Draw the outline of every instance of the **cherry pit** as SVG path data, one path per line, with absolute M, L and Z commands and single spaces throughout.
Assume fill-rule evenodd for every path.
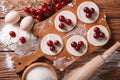
M 84 7 L 83 10 L 86 14 L 87 19 L 88 18 L 91 18 L 93 13 L 95 13 L 95 9 L 93 8 Z
M 80 51 L 82 49 L 80 48 L 84 46 L 84 42 L 83 41 L 79 41 L 78 43 L 74 41 L 71 43 L 71 45 L 76 51 Z

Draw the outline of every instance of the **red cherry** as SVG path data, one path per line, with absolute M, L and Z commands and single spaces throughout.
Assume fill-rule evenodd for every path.
M 67 25 L 71 25 L 72 23 L 71 19 L 66 19 L 66 23 Z
M 77 44 L 74 40 L 71 44 L 71 45 L 73 48 L 77 47 Z
M 63 22 L 65 21 L 65 18 L 62 14 L 59 18 L 60 21 Z
M 70 0 L 64 0 L 68 3 L 70 3 L 72 1 Z
M 55 45 L 59 45 L 61 43 L 57 40 L 55 40 L 54 43 Z
M 90 8 L 90 13 L 94 14 L 93 13 L 95 12 L 95 9 L 94 8 Z
M 59 28 L 64 29 L 65 27 L 66 26 L 62 23 L 60 23 L 59 26 Z
M 104 36 L 106 35 L 102 32 L 100 32 L 99 36 L 102 38 L 106 37 Z
M 100 31 L 101 30 L 97 27 L 95 27 L 94 30 L 94 32 L 99 33 Z
M 99 37 L 99 34 L 98 33 L 94 33 L 93 37 L 96 39 L 100 38 Z
M 38 9 L 37 11 L 36 9 L 36 15 L 42 15 L 43 14 L 43 10 L 42 9 Z
M 67 2 L 66 1 L 62 1 L 61 3 L 62 7 L 66 6 L 67 4 Z
M 34 9 L 30 9 L 30 13 L 34 15 L 36 14 L 36 10 Z
M 92 16 L 92 14 L 90 13 L 86 13 L 86 17 L 88 18 L 91 18 Z
M 80 51 L 80 47 L 78 46 L 76 46 L 75 49 L 76 51 Z
M 53 12 L 52 13 L 54 12 L 54 8 L 50 6 L 51 7 L 48 7 L 49 12 Z
M 48 46 L 53 46 L 53 41 L 52 40 L 48 40 L 47 43 Z
M 48 7 L 48 4 L 47 3 L 43 3 L 42 8 Z
M 86 13 L 90 13 L 90 9 L 88 7 L 84 7 L 83 11 Z
M 58 10 L 62 8 L 62 4 L 61 3 L 57 3 L 56 6 L 57 11 Z
M 78 46 L 82 47 L 84 45 L 83 41 L 79 41 L 78 44 Z
M 44 13 L 48 13 L 49 11 L 48 7 L 44 7 L 43 10 Z
M 53 45 L 54 46 L 50 46 L 50 50 L 53 51 L 55 51 L 55 46 Z
M 27 7 L 25 7 L 24 10 L 24 12 L 29 12 L 31 10 Z
M 55 4 L 58 3 L 58 0 L 53 0 L 53 1 Z
M 24 44 L 26 41 L 25 37 L 21 37 L 19 38 L 20 42 Z
M 37 15 L 36 18 L 37 20 L 41 20 L 41 16 L 39 15 Z
M 11 37 L 16 37 L 16 33 L 14 31 L 10 31 L 9 34 Z

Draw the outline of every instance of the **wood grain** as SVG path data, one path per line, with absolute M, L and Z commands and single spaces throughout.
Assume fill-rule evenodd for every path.
M 89 61 L 91 58 L 97 55 L 102 53 L 111 46 L 117 41 L 120 41 L 120 0 L 94 0 L 99 6 L 100 8 L 104 10 L 107 16 L 107 21 L 110 27 L 112 34 L 110 41 L 101 49 L 95 52 L 90 56 L 89 57 L 87 60 L 78 61 L 76 62 L 72 65 L 66 70 L 63 72 L 57 71 L 58 75 L 59 73 L 59 78 L 63 77 L 64 75 L 62 74 L 70 72 L 73 69 L 79 66 L 82 66 L 84 63 L 85 62 Z M 16 74 L 14 70 L 13 71 L 8 69 L 6 66 L 5 59 L 5 55 L 8 53 L 12 55 L 14 55 L 14 53 L 13 52 L 5 51 L 2 45 L 0 43 L 0 80 L 20 80 L 19 76 Z M 113 60 L 112 58 L 112 61 L 107 63 L 102 69 L 103 70 L 107 70 L 107 72 L 102 73 L 99 75 L 100 79 L 101 80 L 120 80 L 120 66 L 118 67 L 117 65 L 119 61 L 120 63 L 120 59 L 117 59 L 116 61 L 115 57 Z M 0 30 L 2 27 L 2 25 L 4 21 L 3 19 L 0 19 Z M 120 54 L 120 49 L 118 49 L 118 50 Z M 115 65 L 117 66 L 112 66 Z

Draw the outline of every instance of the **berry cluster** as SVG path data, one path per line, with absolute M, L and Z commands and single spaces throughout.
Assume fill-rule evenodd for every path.
M 42 4 L 41 8 L 37 9 L 25 7 L 24 10 L 24 12 L 26 12 L 32 15 L 33 15 L 34 18 L 40 21 L 41 21 L 49 17 L 53 14 L 58 10 L 65 6 L 72 1 L 70 0 L 49 0 L 49 2 L 47 3 Z
M 59 28 L 64 29 L 65 27 L 64 23 L 68 25 L 71 25 L 72 23 L 71 19 L 66 19 L 62 14 L 59 18 L 59 20 L 61 23 L 59 24 Z M 63 22 L 64 22 L 64 23 Z
M 86 17 L 89 18 L 91 18 L 93 13 L 95 13 L 95 9 L 94 8 L 90 8 L 90 10 L 88 7 L 84 7 L 83 11 L 86 13 Z
M 11 37 L 15 38 L 16 37 L 16 33 L 14 31 L 10 31 L 9 34 Z M 26 41 L 25 37 L 20 37 L 19 39 L 22 44 L 24 44 Z
M 82 46 L 84 46 L 84 45 L 83 41 L 79 41 L 77 44 L 74 40 L 71 44 L 71 45 L 76 51 L 80 51 Z
M 96 39 L 100 38 L 104 38 L 105 36 L 105 34 L 101 31 L 100 30 L 98 27 L 95 27 L 94 30 L 95 33 L 94 33 L 93 37 Z
M 55 49 L 55 44 L 56 46 L 60 45 L 60 42 L 57 40 L 56 40 L 53 42 L 52 40 L 48 40 L 47 43 L 47 44 L 50 48 L 51 51 L 55 51 L 56 47 Z

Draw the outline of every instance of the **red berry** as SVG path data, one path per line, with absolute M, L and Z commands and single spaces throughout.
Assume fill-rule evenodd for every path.
M 54 41 L 50 40 L 48 41 L 47 42 L 48 47 L 49 46 L 53 46 L 53 42 Z
M 48 13 L 49 11 L 48 7 L 44 7 L 43 10 L 44 13 Z
M 90 13 L 86 13 L 86 17 L 88 18 L 91 18 L 92 16 L 92 14 Z
M 9 34 L 11 37 L 16 37 L 16 33 L 14 31 L 10 31 Z
M 53 51 L 55 51 L 55 46 L 53 45 L 54 46 L 50 46 L 50 50 Z
M 106 35 L 102 32 L 100 32 L 99 36 L 102 38 L 106 37 L 104 36 Z
M 63 22 L 65 21 L 65 18 L 62 14 L 59 18 L 60 21 Z
M 25 7 L 24 10 L 24 12 L 29 12 L 31 10 L 27 7 Z
M 48 7 L 49 12 L 53 12 L 52 13 L 54 12 L 54 8 L 52 7 Z
M 76 46 L 75 49 L 76 51 L 80 51 L 80 47 L 78 46 Z
M 95 9 L 94 8 L 90 8 L 90 13 L 94 14 L 93 13 L 95 12 Z
M 66 19 L 66 23 L 67 25 L 71 25 L 72 23 L 71 19 Z
M 84 45 L 83 41 L 79 41 L 78 44 L 78 46 L 82 47 Z
M 86 7 L 82 10 L 86 13 L 90 13 L 90 9 L 87 7 Z
M 54 43 L 55 45 L 59 45 L 61 43 L 57 40 L 55 40 Z
M 47 3 L 43 3 L 42 8 L 48 7 L 48 4 Z
M 62 4 L 61 3 L 57 3 L 56 6 L 57 11 L 58 10 L 62 8 Z
M 58 3 L 58 0 L 53 0 L 53 1 L 55 4 Z
M 95 33 L 99 33 L 100 31 L 101 30 L 97 27 L 95 27 L 94 30 Z
M 34 9 L 30 9 L 30 13 L 34 15 L 36 14 L 36 10 Z
M 21 37 L 19 38 L 20 42 L 24 44 L 26 41 L 25 37 Z
M 94 33 L 93 37 L 96 39 L 100 38 L 99 37 L 99 34 L 98 33 Z
M 39 15 L 37 15 L 36 18 L 37 20 L 41 20 L 41 16 Z
M 73 48 L 77 47 L 77 44 L 74 40 L 71 44 L 71 45 Z
M 62 23 L 60 23 L 59 26 L 59 28 L 64 29 L 65 27 L 66 26 Z
M 70 0 L 64 0 L 68 3 L 70 3 L 72 1 Z
M 62 7 L 66 6 L 67 4 L 67 2 L 66 1 L 62 1 L 61 3 Z
M 42 9 L 38 9 L 37 11 L 36 9 L 36 15 L 42 15 L 43 14 L 43 10 Z

